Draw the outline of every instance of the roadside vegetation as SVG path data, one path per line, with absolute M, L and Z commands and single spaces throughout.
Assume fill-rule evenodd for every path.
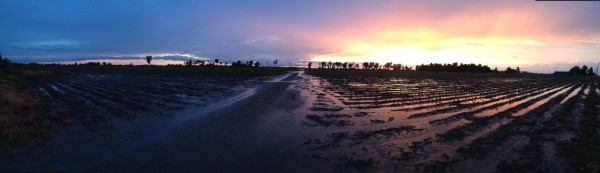
M 24 91 L 21 87 L 25 86 L 26 76 L 45 75 L 49 73 L 42 71 L 35 71 L 25 70 L 20 66 L 12 63 L 7 58 L 3 58 L 0 54 L 0 152 L 5 153 L 9 152 L 24 145 L 31 143 L 33 138 L 38 137 L 48 137 L 50 127 L 52 126 L 47 117 L 50 113 L 44 111 L 43 105 L 40 101 Z

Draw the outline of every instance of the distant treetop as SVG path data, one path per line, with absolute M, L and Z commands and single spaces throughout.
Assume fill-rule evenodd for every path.
M 492 70 L 489 66 L 485 65 L 470 63 L 472 64 L 466 64 L 454 62 L 454 63 L 450 64 L 446 64 L 434 63 L 427 64 L 417 65 L 415 69 L 418 71 L 431 71 L 452 72 L 467 72 L 488 73 L 495 73 L 499 72 L 496 67 Z M 513 68 L 509 67 L 503 72 L 510 73 L 520 73 L 520 68 L 518 67 L 515 69 L 511 69 Z
M 569 74 L 574 75 L 597 75 L 594 72 L 592 67 L 589 68 L 585 65 L 584 65 L 581 67 L 580 67 L 576 65 L 569 70 Z

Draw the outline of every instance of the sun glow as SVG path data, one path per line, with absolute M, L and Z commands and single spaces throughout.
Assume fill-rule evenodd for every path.
M 446 35 L 430 29 L 416 29 L 418 30 L 391 31 L 377 32 L 364 38 L 359 38 L 355 40 L 349 41 L 345 44 L 341 44 L 340 52 L 325 54 L 319 54 L 312 57 L 312 61 L 347 61 L 354 62 L 367 60 L 381 63 L 386 62 L 409 64 L 413 65 L 432 62 L 443 63 L 461 62 L 470 63 L 486 63 L 501 64 L 507 61 L 505 57 L 499 57 L 497 53 L 504 47 L 511 46 L 543 46 L 545 43 L 531 39 L 520 39 L 495 36 L 467 37 L 461 37 Z

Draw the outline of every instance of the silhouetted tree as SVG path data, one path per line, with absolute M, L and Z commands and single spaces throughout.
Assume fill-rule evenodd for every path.
M 569 71 L 569 72 L 571 75 L 575 75 L 579 74 L 580 68 L 580 67 L 576 65 L 577 66 L 572 67 Z
M 191 60 L 187 60 L 189 61 L 184 61 L 184 64 L 187 66 L 192 66 L 194 62 Z
M 334 65 L 334 69 L 337 69 L 342 68 L 342 63 L 340 62 L 335 62 Z
M 146 60 L 149 65 L 150 65 L 150 64 L 152 60 L 152 56 L 148 55 L 150 56 L 146 56 Z
M 216 65 L 217 64 L 219 63 L 219 59 L 216 59 L 214 60 Z
M 313 62 L 309 62 L 308 64 L 308 68 L 311 69 L 312 63 Z
M 10 60 L 8 58 L 2 57 L 1 52 L 0 54 L 0 67 L 2 67 L 2 68 L 10 66 L 12 64 Z
M 580 67 L 576 65 L 570 69 L 569 72 L 570 75 L 595 75 L 593 68 L 589 67 L 589 68 L 585 65 L 581 67 Z
M 520 73 L 520 71 L 518 70 L 520 70 L 518 66 L 516 69 L 512 69 L 511 67 L 507 67 L 506 71 L 504 72 L 507 73 Z
M 392 63 L 390 62 L 388 62 L 384 64 L 383 67 L 384 70 L 390 70 L 388 69 L 392 68 Z
M 255 63 L 253 60 L 247 61 L 243 63 L 243 62 L 239 60 L 231 63 L 231 67 L 260 67 L 260 62 L 256 61 Z M 226 65 L 228 64 L 226 63 L 225 63 Z
M 578 75 L 586 75 L 588 71 L 588 67 L 585 65 L 583 65 L 581 69 L 578 71 Z

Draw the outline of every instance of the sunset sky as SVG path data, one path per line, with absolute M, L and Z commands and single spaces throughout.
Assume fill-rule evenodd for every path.
M 182 0 L 166 1 L 99 1 L 95 0 L 65 1 L 37 1 L 3 0 L 0 4 L 0 53 L 16 62 L 74 60 L 99 58 L 118 59 L 134 59 L 148 54 L 175 60 L 196 59 L 252 60 L 271 61 L 275 59 L 296 64 L 308 60 L 321 61 L 392 62 L 413 65 L 432 62 L 443 63 L 479 63 L 501 68 L 508 66 L 518 66 L 527 71 L 548 73 L 555 69 L 565 70 L 574 65 L 586 65 L 595 67 L 600 58 L 600 2 L 549 2 L 528 0 L 476 1 L 454 0 L 396 1 L 308 1 L 304 0 L 294 1 L 186 1 Z

